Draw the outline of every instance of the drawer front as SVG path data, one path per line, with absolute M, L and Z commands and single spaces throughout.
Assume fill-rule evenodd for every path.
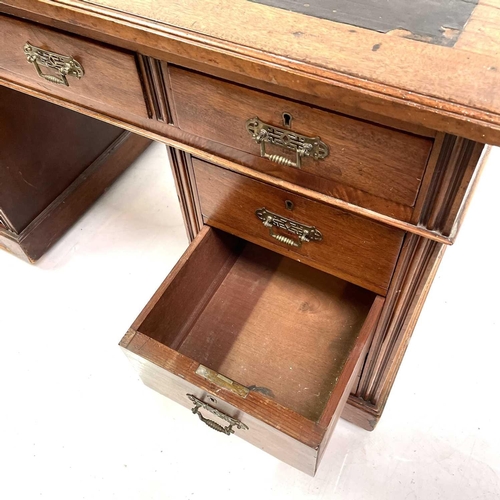
M 333 113 L 189 71 L 174 67 L 170 71 L 171 86 L 176 110 L 178 126 L 185 131 L 252 155 L 249 166 L 315 190 L 344 199 L 356 204 L 370 204 L 369 197 L 375 197 L 408 207 L 414 206 L 433 141 L 429 139 Z M 319 137 L 330 153 L 323 159 L 301 158 L 301 169 L 279 164 L 280 160 L 261 159 L 261 146 L 253 139 L 246 126 L 247 121 L 256 117 L 264 123 L 310 138 Z M 265 154 L 283 156 L 296 163 L 296 152 L 265 141 Z M 248 159 L 235 152 L 234 160 L 249 163 Z M 383 209 L 383 203 L 378 202 L 373 207 Z M 326 150 L 319 148 L 319 155 L 323 156 Z M 289 121 L 284 113 L 292 117 Z
M 224 230 L 361 286 L 382 295 L 386 294 L 403 240 L 404 232 L 320 203 L 265 184 L 194 158 L 193 163 L 203 218 L 206 223 Z M 278 224 L 284 218 L 296 224 L 317 228 L 322 237 L 320 241 L 303 242 L 300 247 L 289 245 L 298 243 L 298 236 L 276 226 L 266 227 L 262 219 L 262 212 L 255 212 L 265 208 L 269 213 L 277 215 Z
M 0 15 L 0 77 L 58 98 L 121 118 L 131 115 L 147 117 L 147 112 L 133 54 L 125 52 L 87 40 L 27 22 Z M 59 69 L 69 64 L 72 68 L 66 78 L 67 86 Z M 28 62 L 28 55 L 32 56 L 32 62 Z M 26 46 L 27 42 L 32 46 L 31 50 Z M 51 53 L 57 55 L 47 57 Z M 37 52 L 37 47 L 43 52 Z
M 131 341 L 126 336 L 121 343 L 129 360 L 140 375 L 142 382 L 147 386 L 187 408 L 193 409 L 195 405 L 187 395 L 191 395 L 206 403 L 223 414 L 242 422 L 246 428 L 239 429 L 234 427 L 234 434 L 284 462 L 308 474 L 313 475 L 317 467 L 318 453 L 314 446 L 308 445 L 282 432 L 249 414 L 237 407 L 224 401 L 225 394 L 220 395 L 220 390 L 217 386 L 207 387 L 207 382 L 195 374 L 198 364 L 181 356 L 159 343 L 139 333 L 135 333 Z M 207 410 L 200 409 L 202 416 L 211 420 L 224 427 L 228 425 L 227 421 Z M 179 375 L 181 365 L 186 365 L 188 381 L 185 374 Z M 208 427 L 206 432 L 212 432 Z M 172 365 L 172 356 L 175 361 Z

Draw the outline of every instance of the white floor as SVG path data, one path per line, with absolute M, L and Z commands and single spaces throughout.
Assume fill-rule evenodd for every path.
M 7 500 L 45 498 L 52 500 L 96 499 L 304 499 L 323 498 L 371 500 L 402 499 L 498 500 L 500 496 L 500 435 L 498 383 L 500 376 L 499 282 L 498 192 L 500 185 L 500 150 L 493 152 L 456 245 L 448 250 L 416 330 L 383 417 L 375 432 L 369 433 L 341 420 L 314 480 L 232 436 L 220 435 L 204 427 L 191 413 L 144 387 L 116 344 L 187 246 L 187 242 L 163 145 L 154 144 L 114 186 L 35 267 L 0 251 L 0 307 L 2 350 L 0 369 L 0 498 Z

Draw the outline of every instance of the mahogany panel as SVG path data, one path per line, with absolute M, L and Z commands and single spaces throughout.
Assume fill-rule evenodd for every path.
M 403 238 L 404 232 L 273 187 L 213 165 L 194 159 L 193 164 L 203 216 L 206 223 L 237 235 L 312 266 L 340 277 L 382 295 L 386 294 L 399 253 Z M 315 226 L 323 235 L 322 241 L 305 242 L 300 248 L 292 247 L 278 241 L 270 236 L 269 230 L 255 214 L 256 210 L 264 207 L 272 212 L 310 226 Z M 293 209 L 287 211 L 285 201 L 293 202 Z
M 123 133 L 122 129 L 107 124 L 52 104 L 0 86 L 0 208 L 8 219 L 12 228 L 19 234 L 51 203 Z
M 329 154 L 324 160 L 303 159 L 301 171 L 295 172 L 297 184 L 311 187 L 310 174 L 337 182 L 407 206 L 412 206 L 415 201 L 432 144 L 432 140 L 372 124 L 250 89 L 176 67 L 170 67 L 170 79 L 178 125 L 182 130 L 260 157 L 260 147 L 246 130 L 246 120 L 256 117 L 266 123 L 311 137 L 319 137 L 329 148 Z M 253 163 L 263 169 L 271 170 L 278 177 L 291 168 L 275 164 L 270 167 L 268 159 L 259 159 Z M 272 145 L 267 145 L 267 153 L 284 155 L 294 161 L 295 154 Z M 283 113 L 289 113 L 292 117 L 290 127 L 283 123 Z M 316 188 L 323 193 L 327 187 L 318 182 Z
M 0 247 L 30 262 L 35 262 L 60 238 L 111 185 L 150 144 L 148 139 L 122 131 L 121 135 L 62 192 L 36 217 L 32 220 L 28 226 L 18 234 L 0 225 Z
M 0 14 L 0 76 L 50 95 L 94 109 L 99 110 L 113 117 L 125 118 L 132 116 L 147 117 L 148 115 L 134 54 L 54 30 L 32 23 Z M 84 68 L 84 75 L 79 79 L 72 76 L 67 76 L 68 86 L 47 81 L 38 75 L 33 65 L 27 61 L 23 48 L 27 42 L 34 46 L 62 55 L 73 57 Z M 42 72 L 51 75 L 58 75 L 55 70 L 40 66 Z

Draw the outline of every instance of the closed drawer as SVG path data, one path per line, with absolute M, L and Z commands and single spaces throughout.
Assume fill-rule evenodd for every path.
M 84 39 L 27 22 L 0 15 L 0 77 L 41 92 L 115 117 L 124 118 L 129 115 L 147 117 L 147 112 L 133 54 L 112 48 Z M 79 78 L 71 73 L 66 76 L 66 86 L 58 69 L 68 63 L 68 58 L 73 58 L 77 65 L 73 72 L 81 77 Z M 27 62 L 28 55 L 32 55 L 34 63 Z M 36 63 L 40 71 L 46 78 L 37 73 Z M 49 57 L 49 52 L 57 55 Z M 31 44 L 31 50 L 26 44 Z M 37 47 L 43 52 L 37 52 Z
M 177 115 L 177 125 L 185 131 L 230 147 L 234 149 L 233 159 L 256 169 L 305 187 L 395 216 L 405 217 L 409 212 L 400 207 L 412 207 L 415 202 L 432 145 L 433 140 L 370 123 L 281 98 L 172 66 L 170 70 L 171 87 Z M 281 129 L 286 132 L 285 136 L 275 129 L 263 140 L 266 154 L 281 156 L 296 163 L 296 154 L 291 150 L 265 141 L 297 143 L 296 133 L 311 138 L 320 138 L 329 151 L 324 159 L 302 157 L 300 169 L 282 165 L 261 157 L 261 147 L 247 130 L 247 121 L 257 117 L 262 122 Z M 288 124 L 287 115 L 292 118 Z
M 402 231 L 288 192 L 193 158 L 193 164 L 203 219 L 207 224 L 214 226 L 280 253 L 332 274 L 382 295 L 386 294 L 401 247 L 404 235 Z M 298 236 L 303 226 L 315 228 L 321 235 L 321 239 L 317 239 L 312 235 L 309 242 L 301 242 Z M 265 219 L 269 213 L 275 215 L 270 228 Z M 292 230 L 286 229 L 287 224 Z
M 193 410 L 202 423 L 223 434 L 235 434 L 307 473 L 314 474 L 331 433 L 344 405 L 363 360 L 384 300 L 372 293 L 228 234 L 205 226 L 137 319 L 120 344 L 136 367 L 145 384 Z

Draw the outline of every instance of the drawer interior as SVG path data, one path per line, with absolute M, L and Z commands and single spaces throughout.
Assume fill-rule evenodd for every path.
M 133 330 L 222 375 L 258 394 L 312 421 L 320 420 L 337 385 L 347 362 L 358 344 L 361 330 L 376 298 L 376 294 L 226 233 L 210 228 L 204 229 L 133 325 Z

